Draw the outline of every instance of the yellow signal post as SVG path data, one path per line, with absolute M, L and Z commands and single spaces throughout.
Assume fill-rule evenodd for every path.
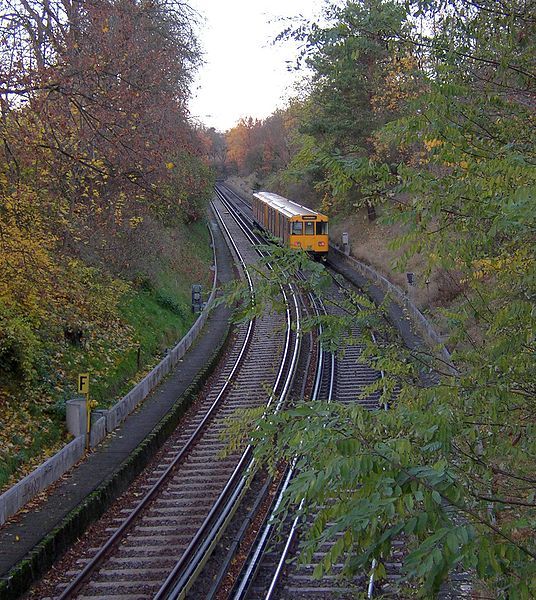
M 90 402 L 89 393 L 89 384 L 90 378 L 89 373 L 82 373 L 78 375 L 78 393 L 85 395 L 86 401 L 86 449 L 90 450 L 89 449 L 90 445 L 90 431 L 91 407 L 92 403 Z
M 89 373 L 82 373 L 78 375 L 78 393 L 85 394 L 83 395 L 88 395 L 89 393 Z

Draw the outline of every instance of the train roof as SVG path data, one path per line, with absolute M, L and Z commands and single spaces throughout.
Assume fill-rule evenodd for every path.
M 263 191 L 254 194 L 254 196 L 270 206 L 281 212 L 287 217 L 291 217 L 309 215 L 315 215 L 328 218 L 324 215 L 281 196 L 277 194 Z

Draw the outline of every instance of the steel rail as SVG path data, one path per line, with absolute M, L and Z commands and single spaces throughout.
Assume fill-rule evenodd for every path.
M 254 319 L 249 322 L 245 338 L 240 352 L 230 373 L 220 391 L 202 420 L 170 464 L 134 509 L 96 554 L 85 566 L 77 576 L 62 592 L 57 600 L 66 600 L 78 592 L 85 584 L 90 574 L 94 572 L 102 563 L 111 550 L 115 547 L 126 533 L 142 511 L 156 495 L 161 487 L 184 456 L 194 444 L 198 436 L 218 408 L 225 393 L 232 382 L 233 378 L 241 364 L 252 335 Z M 231 241 L 241 261 L 249 286 L 252 302 L 254 302 L 254 296 L 253 283 L 246 264 L 233 241 Z
M 242 218 L 240 213 L 232 215 L 243 232 L 253 245 L 259 243 L 260 239 L 256 234 L 252 233 L 244 223 L 238 221 Z M 284 300 L 286 308 L 287 329 L 287 333 L 285 351 L 286 352 L 290 343 L 291 319 L 291 311 L 290 313 L 288 298 L 283 286 L 280 287 Z M 296 329 L 299 333 L 301 325 L 300 318 L 300 313 L 296 298 L 296 294 L 292 293 L 297 321 Z M 284 361 L 282 361 L 273 390 L 277 387 L 282 376 L 283 370 L 283 365 Z M 222 194 L 216 189 L 220 196 L 221 201 L 230 208 L 232 207 Z M 267 405 L 268 407 L 271 403 L 275 394 L 272 392 Z M 256 252 L 261 256 L 265 256 L 259 248 L 255 248 Z M 282 393 L 288 391 L 289 387 L 288 382 Z M 293 361 L 296 357 L 297 347 L 295 348 Z M 221 220 L 221 222 L 230 236 L 227 228 Z M 290 290 L 294 292 L 293 287 L 289 285 Z M 267 264 L 270 269 L 272 268 L 269 262 Z M 217 213 L 220 220 L 222 216 Z
M 234 600 L 243 598 L 248 589 L 257 568 L 271 531 L 271 527 L 269 523 L 264 529 L 255 551 L 248 565 L 247 570 L 241 580 L 239 587 L 234 596 Z M 296 532 L 300 518 L 298 514 L 293 521 L 292 525 L 265 598 L 265 600 L 271 600 L 289 552 L 291 544 Z M 294 474 L 296 458 L 287 473 L 284 483 L 278 495 L 272 514 L 276 512 L 282 500 L 284 494 Z M 312 400 L 317 400 L 322 379 L 321 373 L 322 371 L 323 351 L 320 351 L 319 360 L 312 397 Z M 367 598 L 372 598 L 374 591 L 374 570 L 378 561 L 373 559 L 367 589 Z M 334 381 L 334 367 L 335 357 L 331 353 L 331 374 L 328 395 L 328 401 L 332 400 Z M 335 284 L 343 290 L 347 289 L 338 281 L 334 279 Z M 311 303 L 316 307 L 316 299 L 310 294 Z M 376 343 L 375 332 L 371 332 L 372 341 Z M 302 500 L 298 508 L 299 514 L 303 506 L 304 500 Z M 382 369 L 379 376 L 384 380 L 384 373 Z M 388 410 L 388 404 L 384 402 L 383 409 Z M 233 194 L 245 203 L 234 191 L 230 190 Z M 322 311 L 326 314 L 326 310 L 322 303 Z M 321 324 L 319 328 L 320 335 L 322 331 Z
M 257 234 L 251 231 L 244 221 L 247 222 L 240 210 L 236 209 L 224 196 L 216 187 L 216 190 L 222 201 L 228 208 L 235 209 L 233 216 L 237 222 L 242 221 L 239 225 L 244 233 L 253 244 L 257 244 L 265 241 Z M 297 301 L 297 296 L 291 284 L 288 284 L 293 299 L 297 321 L 296 330 L 298 334 L 301 330 L 300 312 Z M 290 331 L 290 314 L 288 306 L 288 299 L 283 286 L 279 286 L 285 301 L 288 327 L 288 331 Z M 278 411 L 282 403 L 281 397 L 289 392 L 293 380 L 287 380 L 284 390 L 280 396 L 280 400 L 276 408 Z M 293 361 L 297 360 L 297 352 L 300 347 L 296 346 L 294 354 Z M 266 406 L 269 407 L 274 397 L 273 391 Z M 257 253 L 261 256 L 267 257 L 259 248 L 256 248 Z M 239 198 L 235 191 L 229 190 L 232 193 Z M 272 269 L 271 263 L 267 262 L 268 267 Z M 276 383 L 279 381 L 279 375 Z
M 233 216 L 241 222 L 240 226 L 243 232 L 254 245 L 264 243 L 264 241 L 258 234 L 253 231 L 254 225 L 252 220 L 248 217 L 229 200 L 218 186 L 216 186 L 215 190 L 220 199 L 230 211 L 232 211 Z M 256 248 L 256 252 L 261 256 L 265 256 L 259 248 Z M 231 190 L 228 191 L 232 192 L 235 196 L 239 197 L 236 193 Z
M 376 559 L 373 559 L 371 565 L 371 570 L 368 581 L 367 592 L 367 599 L 369 600 L 373 598 L 374 594 L 374 588 L 375 584 L 374 571 L 377 565 Z M 333 277 L 333 282 L 334 280 L 336 286 L 345 291 L 349 291 L 347 287 L 343 286 L 341 282 L 337 279 Z M 383 382 L 385 379 L 385 374 L 383 368 L 379 371 L 380 373 L 380 377 Z M 371 332 L 371 337 L 373 342 L 377 344 L 376 336 L 372 330 Z M 389 406 L 387 402 L 384 402 L 383 405 L 384 410 L 388 410 Z M 357 308 L 360 312 L 363 309 L 357 304 Z M 385 393 L 385 383 L 383 387 Z
M 264 527 L 236 591 L 233 596 L 233 600 L 242 600 L 247 593 L 259 567 L 261 559 L 273 530 L 272 519 L 270 518 Z M 298 525 L 299 515 L 294 520 L 271 583 L 266 596 L 266 600 L 272 596 L 282 571 L 293 539 Z M 324 350 L 320 347 L 319 356 L 311 398 L 312 402 L 318 399 L 324 370 Z M 271 512 L 272 516 L 277 512 L 287 488 L 295 473 L 296 457 L 288 470 L 283 483 L 279 491 Z M 334 357 L 331 353 L 331 364 L 328 393 L 328 401 L 332 399 L 334 380 Z M 325 310 L 321 301 L 310 294 L 311 303 L 318 315 Z M 322 334 L 322 326 L 319 324 L 319 334 Z M 298 513 L 303 505 L 303 499 L 298 509 Z
M 258 566 L 261 557 L 272 530 L 272 526 L 269 522 L 264 529 L 254 551 L 253 555 L 248 564 L 246 571 L 241 579 L 239 588 L 235 594 L 234 598 L 242 598 L 247 591 Z M 276 584 L 283 567 L 298 521 L 298 516 L 294 522 L 284 550 L 280 559 L 277 571 L 271 586 L 270 596 Z M 318 399 L 320 387 L 323 375 L 323 371 L 324 351 L 320 348 L 319 357 L 315 377 L 315 382 L 313 387 L 312 400 Z M 294 460 L 286 476 L 285 481 L 278 495 L 275 506 L 271 514 L 273 514 L 281 502 L 283 494 L 293 476 L 296 460 Z M 334 382 L 334 357 L 331 353 L 331 372 L 329 390 L 328 388 L 329 401 L 332 397 Z M 309 294 L 310 301 L 318 315 L 321 311 L 326 312 L 320 300 L 318 300 L 322 308 L 318 308 L 317 301 L 313 295 Z M 246 220 L 239 209 L 231 205 L 229 208 L 243 220 Z M 265 242 L 258 235 L 252 234 L 259 241 Z M 222 192 L 216 188 L 219 195 L 223 198 L 224 196 Z M 321 336 L 323 326 L 319 325 L 319 333 Z M 236 193 L 231 191 L 235 196 L 239 197 Z
M 239 586 L 233 596 L 233 600 L 242 600 L 246 595 L 254 579 L 260 564 L 261 559 L 271 533 L 272 525 L 268 522 L 256 546 L 255 551 L 248 564 L 246 571 L 242 577 Z M 275 570 L 273 574 L 267 591 L 263 600 L 272 600 L 279 580 L 283 570 L 300 521 L 300 513 L 303 507 L 304 502 L 302 498 L 297 510 L 298 515 L 294 518 L 284 546 L 282 550 Z M 272 513 L 273 516 L 281 504 L 282 498 L 293 476 L 297 459 L 294 460 L 286 475 L 285 480 L 278 494 Z M 367 592 L 367 598 L 372 598 L 374 594 L 374 570 L 378 562 L 374 559 L 371 565 L 371 572 L 368 579 Z M 335 357 L 331 353 L 332 364 L 330 382 L 328 393 L 328 402 L 333 398 L 333 391 L 335 367 L 334 368 Z M 317 375 L 312 396 L 313 400 L 317 398 L 322 377 L 318 377 L 319 371 L 317 371 Z M 334 279 L 337 286 L 344 290 L 348 289 Z M 374 343 L 377 341 L 373 331 L 371 335 Z M 384 380 L 384 373 L 382 369 L 379 376 Z M 383 408 L 387 410 L 388 404 L 383 402 Z M 326 310 L 322 302 L 322 309 L 326 315 Z M 313 304 L 316 305 L 316 300 L 311 298 Z
M 373 559 L 371 565 L 371 571 L 369 577 L 367 589 L 367 597 L 369 600 L 373 598 L 374 594 L 374 589 L 375 583 L 374 572 L 377 565 L 376 559 Z M 348 292 L 348 289 L 340 283 L 337 279 L 333 278 L 335 285 L 344 290 Z M 374 343 L 377 344 L 376 336 L 372 330 L 371 332 L 371 337 Z M 382 368 L 380 371 L 380 377 L 383 382 L 385 379 L 385 374 Z M 388 410 L 389 406 L 387 402 L 384 402 L 383 405 L 384 410 Z M 361 311 L 361 307 L 357 305 L 358 310 Z M 383 387 L 385 393 L 385 383 Z
M 278 570 L 282 570 L 293 537 L 300 517 L 296 517 L 293 523 L 280 559 L 276 573 L 264 600 L 269 600 L 272 596 L 277 582 L 278 574 Z M 374 571 L 377 565 L 376 559 L 373 559 L 367 587 L 367 598 L 370 599 L 374 596 L 375 584 Z M 243 597 L 243 593 L 247 592 L 247 587 L 243 583 L 252 576 L 251 571 L 248 576 L 242 579 L 241 586 L 234 597 L 235 599 Z M 286 489 L 292 477 L 295 461 L 287 473 L 284 485 L 281 489 Z M 227 186 L 224 186 L 236 197 L 247 206 L 250 207 L 239 195 Z M 335 285 L 345 291 L 349 289 L 335 278 L 333 278 Z M 331 400 L 333 391 L 334 377 L 330 377 L 329 399 Z M 379 406 L 385 410 L 389 410 L 389 403 L 384 400 Z M 320 385 L 321 378 L 316 380 L 313 398 L 318 391 L 316 387 Z M 377 344 L 377 340 L 373 331 L 371 331 L 371 338 L 373 343 Z M 385 381 L 385 374 L 382 368 L 379 372 L 381 380 Z M 250 566 L 260 560 L 260 555 L 250 561 Z M 274 513 L 281 501 L 280 495 L 276 502 Z M 332 373 L 334 373 L 334 356 L 332 353 Z M 303 499 L 298 508 L 298 513 L 303 505 Z M 384 395 L 386 389 L 384 383 L 383 388 Z M 261 549 L 260 545 L 256 548 L 260 552 Z M 358 310 L 363 310 L 357 305 Z M 313 304 L 315 299 L 312 299 Z
M 350 291 L 346 287 L 342 285 L 342 283 L 332 276 L 332 280 L 333 280 L 336 286 L 345 291 Z M 373 342 L 377 345 L 377 340 L 373 330 L 371 330 L 371 337 Z M 385 374 L 383 369 L 379 370 L 381 380 L 385 380 Z M 383 405 L 384 410 L 388 410 L 389 407 L 387 402 L 384 402 Z M 357 308 L 360 312 L 363 309 L 357 304 Z M 383 387 L 385 393 L 385 384 Z
M 277 410 L 286 397 L 290 388 L 293 379 L 294 369 L 297 359 L 299 348 L 299 344 L 296 343 L 289 371 L 289 377 L 286 379 L 284 387 L 280 395 L 280 400 L 276 409 Z M 186 585 L 186 576 L 183 576 L 175 586 L 169 597 L 182 597 L 182 591 Z M 269 406 L 275 396 L 275 391 L 283 374 L 284 361 L 282 361 L 273 391 L 268 401 L 267 406 Z M 256 241 L 245 226 L 239 222 L 236 213 L 233 216 L 245 234 L 253 244 Z M 291 323 L 290 318 L 290 312 L 288 308 L 288 299 L 283 288 L 281 288 L 287 307 L 287 332 L 290 332 Z M 293 296 L 298 323 L 297 326 L 298 332 L 300 328 L 298 306 L 295 296 Z M 214 208 L 216 213 L 226 231 L 230 235 L 218 211 Z M 246 478 L 245 476 L 240 484 L 242 488 L 245 488 Z M 242 494 L 238 497 L 235 493 L 233 500 L 235 503 L 241 498 Z M 221 195 L 221 201 L 230 208 L 223 195 Z M 249 444 L 245 451 L 244 456 L 252 449 Z M 248 471 L 252 469 L 254 461 L 252 461 L 248 467 Z M 288 350 L 289 336 L 287 336 L 287 345 L 284 353 Z M 262 254 L 258 249 L 257 251 L 261 256 Z M 174 577 L 170 576 L 170 582 Z M 163 595 L 156 598 L 165 597 Z M 193 541 L 191 546 L 194 547 Z
M 300 513 L 303 507 L 304 499 L 302 499 L 297 510 L 298 514 L 294 519 L 284 547 L 279 560 L 271 582 L 264 600 L 271 600 L 283 570 L 293 540 L 296 534 L 300 518 Z M 331 353 L 330 386 L 329 385 L 327 402 L 331 402 L 333 393 L 335 374 L 335 361 L 333 353 Z M 322 371 L 318 369 L 314 388 L 311 400 L 314 401 L 318 400 L 322 375 Z M 281 491 L 278 501 L 278 505 L 282 500 L 282 498 L 295 472 L 295 465 L 298 459 L 295 459 L 291 469 L 290 476 L 287 480 L 285 487 Z M 316 299 L 313 298 L 314 305 L 318 312 L 327 312 L 322 302 L 319 298 L 320 309 L 316 305 Z M 319 334 L 321 335 L 323 330 L 321 325 L 319 325 Z M 321 348 L 320 356 L 323 356 L 324 352 Z
M 228 185 L 224 183 L 218 183 L 220 184 L 216 184 L 217 189 L 219 187 L 224 189 L 228 192 L 227 193 L 231 194 L 236 198 L 249 209 L 252 210 L 252 205 L 245 200 L 236 192 Z
M 155 600 L 184 598 L 186 594 L 195 581 L 238 506 L 247 488 L 249 475 L 255 467 L 255 460 L 251 459 L 247 467 L 243 467 L 252 452 L 252 446 L 248 444 L 239 462 L 227 484 L 196 534 L 155 597 Z M 294 306 L 296 317 L 296 341 L 288 369 L 285 368 L 290 344 L 292 321 L 288 298 L 282 285 L 281 290 L 286 305 L 287 333 L 284 353 L 272 392 L 267 403 L 267 408 L 278 394 L 279 400 L 276 409 L 277 411 L 288 395 L 293 381 L 299 353 L 301 334 L 300 315 L 295 293 L 293 295 Z M 257 242 L 236 214 L 230 213 L 245 235 L 253 243 Z M 232 236 L 216 206 L 213 203 L 212 207 L 228 237 L 232 240 Z M 278 387 L 286 369 L 287 375 L 282 390 L 278 393 Z M 232 208 L 221 193 L 219 193 L 222 203 L 229 208 Z M 234 249 L 239 253 L 233 241 Z M 243 472 L 240 481 L 236 481 Z M 263 254 L 257 249 L 258 254 Z M 213 522 L 219 512 L 217 519 Z

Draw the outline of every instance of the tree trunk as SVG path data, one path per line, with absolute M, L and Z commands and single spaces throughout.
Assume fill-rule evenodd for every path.
M 366 205 L 367 207 L 367 211 L 368 219 L 370 222 L 374 221 L 377 217 L 377 215 L 375 207 L 370 201 L 367 201 Z

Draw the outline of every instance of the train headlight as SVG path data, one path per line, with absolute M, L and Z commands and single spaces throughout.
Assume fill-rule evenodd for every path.
M 319 241 L 318 244 L 318 246 L 322 247 L 326 245 L 327 244 L 323 241 Z

